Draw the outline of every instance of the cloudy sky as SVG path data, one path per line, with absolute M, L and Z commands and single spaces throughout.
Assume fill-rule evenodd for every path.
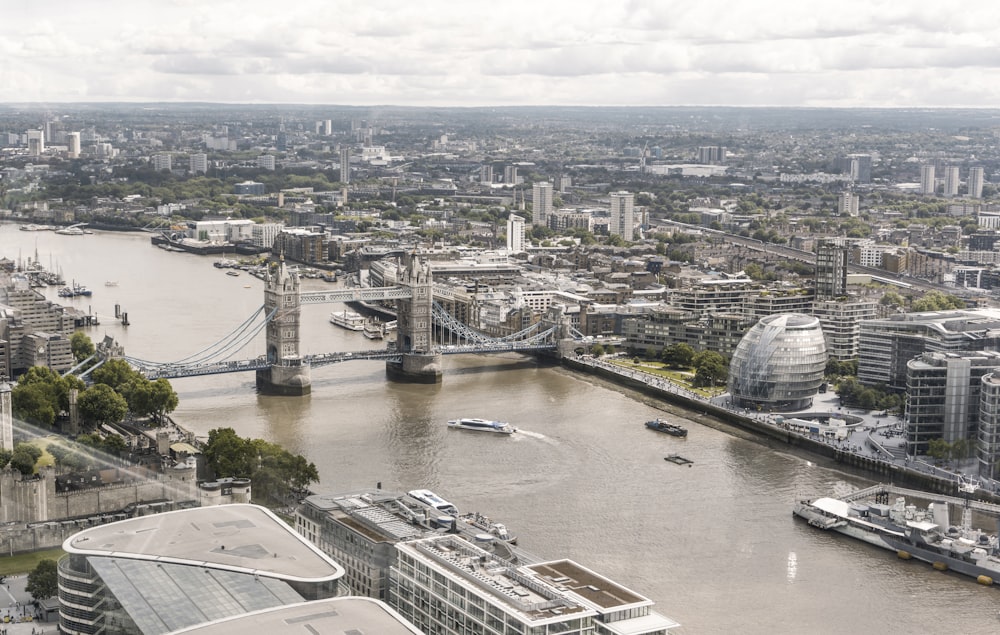
M 4 0 L 0 18 L 0 102 L 157 101 L 443 106 L 518 105 L 724 105 L 1000 107 L 1000 3 L 996 0 L 937 1 L 923 0 L 395 0 L 154 0 Z

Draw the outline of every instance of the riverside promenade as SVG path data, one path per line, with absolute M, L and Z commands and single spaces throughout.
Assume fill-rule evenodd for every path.
M 776 413 L 756 412 L 733 406 L 728 393 L 708 398 L 664 378 L 642 370 L 641 366 L 631 367 L 610 361 L 624 356 L 599 358 L 588 355 L 563 358 L 563 364 L 573 369 L 594 374 L 628 387 L 660 398 L 685 410 L 680 416 L 703 423 L 705 417 L 711 417 L 770 440 L 832 459 L 838 463 L 868 472 L 882 480 L 916 487 L 930 492 L 953 495 L 964 495 L 973 488 L 975 498 L 993 502 L 1000 502 L 1000 482 L 979 478 L 975 459 L 941 462 L 922 456 L 906 456 L 902 420 L 883 411 L 866 411 L 842 406 L 837 395 L 831 392 L 817 394 L 811 408 L 805 411 Z M 796 419 L 807 420 L 811 417 L 845 418 L 852 422 L 840 438 L 820 432 L 798 429 L 788 421 Z

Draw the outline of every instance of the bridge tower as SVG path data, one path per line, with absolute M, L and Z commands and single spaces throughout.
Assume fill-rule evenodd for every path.
M 432 313 L 433 305 L 433 282 L 429 266 L 414 255 L 404 256 L 403 262 L 405 269 L 398 278 L 400 285 L 411 289 L 411 299 L 397 301 L 397 349 L 402 353 L 400 362 L 387 362 L 387 374 L 391 379 L 416 383 L 437 383 L 441 381 L 441 356 L 433 341 Z
M 299 348 L 300 334 L 300 281 L 297 275 L 288 271 L 282 256 L 276 268 L 269 269 L 265 281 L 265 315 L 273 315 L 266 325 L 266 355 L 270 366 L 256 371 L 256 384 L 259 391 L 264 394 L 298 396 L 309 394 L 311 390 L 310 366 L 301 356 Z

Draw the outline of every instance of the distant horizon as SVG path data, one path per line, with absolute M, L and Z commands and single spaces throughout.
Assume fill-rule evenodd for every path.
M 422 110 L 443 109 L 572 109 L 622 109 L 629 110 L 652 109 L 678 109 L 786 110 L 889 111 L 947 111 L 951 110 L 1000 111 L 1000 105 L 988 106 L 922 106 L 916 105 L 898 106 L 781 105 L 674 104 L 669 105 L 545 104 L 499 104 L 477 105 L 472 104 L 432 105 L 411 105 L 396 103 L 353 104 L 329 102 L 259 102 L 179 100 L 126 100 L 64 101 L 50 100 L 46 101 L 0 101 L 0 107 L 70 106 L 77 105 L 95 106 L 108 105 L 131 105 L 135 106 L 156 105 L 240 106 L 249 107 L 265 107 L 276 106 L 350 108 L 389 108 Z

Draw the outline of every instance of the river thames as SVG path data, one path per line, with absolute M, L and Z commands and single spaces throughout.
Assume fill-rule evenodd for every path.
M 274 441 L 316 463 L 322 480 L 313 490 L 337 492 L 382 485 L 389 490 L 432 489 L 465 511 L 480 511 L 507 525 L 528 552 L 548 558 L 569 557 L 655 600 L 657 610 L 683 624 L 677 633 L 796 633 L 911 632 L 996 633 L 1000 628 L 1000 591 L 846 538 L 817 530 L 791 517 L 795 498 L 830 494 L 839 481 L 865 486 L 875 482 L 812 457 L 769 445 L 725 425 L 682 420 L 690 434 L 683 440 L 644 429 L 643 422 L 658 415 L 679 420 L 683 412 L 608 382 L 513 354 L 494 356 L 445 356 L 441 385 L 407 385 L 387 381 L 383 363 L 356 361 L 312 370 L 313 394 L 303 398 L 257 396 L 252 373 L 173 380 L 181 402 L 172 418 L 201 437 L 214 427 L 230 426 L 240 434 Z M 159 362 L 176 361 L 201 351 L 238 327 L 263 304 L 262 282 L 245 273 L 235 278 L 212 266 L 217 257 L 168 252 L 150 245 L 149 235 L 96 232 L 82 237 L 19 231 L 17 225 L 0 224 L 0 257 L 32 258 L 93 290 L 92 297 L 59 298 L 54 287 L 44 292 L 50 300 L 96 313 L 102 325 L 86 330 L 93 340 L 114 336 L 132 357 Z M 373 347 L 360 333 L 345 331 L 327 322 L 336 305 L 302 308 L 302 353 L 361 350 Z M 496 418 L 511 422 L 521 433 L 508 437 L 446 429 L 445 420 L 462 416 Z M 262 335 L 233 359 L 248 359 L 264 354 Z M 664 456 L 676 452 L 695 461 L 690 468 L 666 462 Z M 113 320 L 116 303 L 130 314 L 128 328 Z M 303 289 L 323 289 L 327 283 L 306 279 Z

